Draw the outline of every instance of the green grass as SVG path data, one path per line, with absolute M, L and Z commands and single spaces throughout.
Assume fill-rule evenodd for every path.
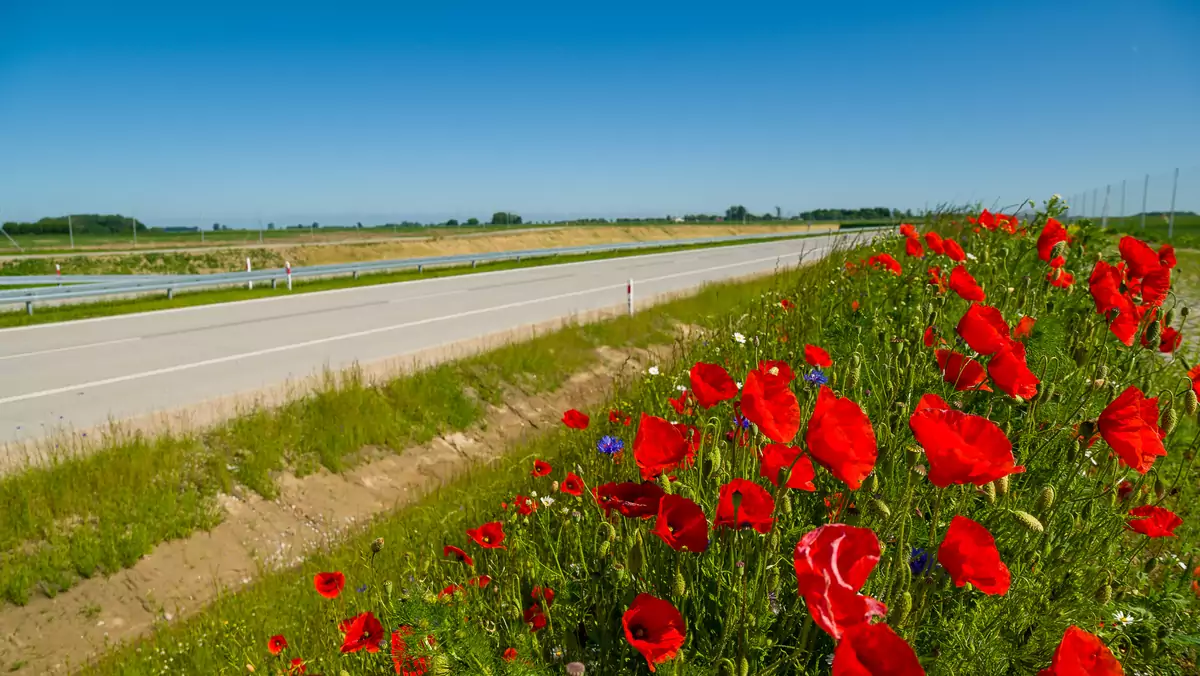
M 129 566 L 157 544 L 213 525 L 221 519 L 214 504 L 216 495 L 241 485 L 268 498 L 277 494 L 276 473 L 289 470 L 302 475 L 323 467 L 336 472 L 353 466 L 362 447 L 371 446 L 399 451 L 439 435 L 465 429 L 482 420 L 486 404 L 500 404 L 507 387 L 533 393 L 553 391 L 569 376 L 596 363 L 598 346 L 639 347 L 672 342 L 677 321 L 733 311 L 740 302 L 766 288 L 763 281 L 731 286 L 714 286 L 693 296 L 647 309 L 634 316 L 570 327 L 466 359 L 441 364 L 373 386 L 354 373 L 329 382 L 316 393 L 274 409 L 258 409 L 200 434 L 156 436 L 112 434 L 97 452 L 82 457 L 66 454 L 48 466 L 32 467 L 0 479 L 0 598 L 24 604 L 35 592 L 51 596 L 92 575 L 113 573 Z
M 1071 439 L 1072 426 L 1091 419 L 1127 384 L 1140 384 L 1148 393 L 1171 392 L 1160 404 L 1180 408 L 1179 367 L 1148 353 L 1117 348 L 1084 289 L 1069 293 L 1038 282 L 1046 268 L 1030 253 L 1030 240 L 1013 244 L 988 234 L 969 244 L 980 260 L 971 270 L 1009 321 L 1026 312 L 1037 317 L 1027 363 L 1043 380 L 1033 401 L 1019 401 L 998 393 L 953 393 L 920 343 L 923 327 L 932 322 L 949 341 L 967 303 L 954 296 L 935 296 L 925 282 L 925 265 L 905 258 L 902 279 L 878 272 L 838 275 L 837 259 L 692 306 L 687 322 L 707 327 L 704 340 L 685 345 L 679 362 L 617 394 L 611 405 L 706 425 L 709 431 L 694 467 L 679 468 L 674 491 L 696 500 L 711 517 L 717 485 L 731 476 L 758 477 L 754 451 L 724 441 L 732 411 L 728 402 L 694 417 L 674 413 L 665 403 L 694 359 L 726 364 L 736 378 L 763 358 L 780 358 L 800 367 L 803 342 L 815 341 L 832 352 L 831 386 L 868 412 L 880 447 L 875 471 L 839 520 L 874 530 L 884 544 L 883 557 L 863 591 L 894 608 L 887 621 L 913 646 L 931 676 L 1026 675 L 1043 668 L 1069 623 L 1099 634 L 1131 673 L 1194 675 L 1200 632 L 1189 576 L 1171 557 L 1191 560 L 1197 553 L 1195 474 L 1185 474 L 1196 451 L 1197 423 L 1186 416 L 1166 440 L 1169 451 L 1144 478 L 1120 467 L 1101 440 L 1089 454 Z M 828 518 L 823 502 L 847 489 L 818 466 L 817 492 L 775 491 L 781 506 L 771 536 L 714 530 L 708 553 L 678 555 L 649 534 L 650 523 L 617 518 L 605 526 L 590 501 L 554 492 L 555 505 L 523 519 L 497 505 L 576 471 L 591 485 L 636 477 L 628 455 L 618 464 L 594 452 L 598 434 L 619 434 L 629 445 L 634 429 L 609 425 L 599 409 L 587 434 L 560 429 L 443 488 L 411 507 L 378 519 L 294 570 L 269 574 L 196 615 L 91 664 L 84 673 L 136 675 L 164 672 L 215 673 L 273 672 L 283 661 L 266 654 L 266 637 L 282 632 L 291 644 L 284 656 L 310 659 L 309 673 L 391 673 L 387 654 L 339 656 L 337 620 L 372 609 L 389 630 L 402 623 L 437 635 L 439 664 L 448 673 L 559 674 L 551 650 L 588 662 L 588 673 L 647 673 L 645 664 L 624 641 L 619 614 L 638 591 L 670 599 L 688 619 L 684 655 L 659 673 L 729 674 L 743 658 L 755 674 L 826 674 L 832 640 L 808 626 L 790 574 L 795 540 Z M 938 489 L 930 484 L 907 421 L 915 399 L 936 392 L 964 412 L 992 419 L 1013 442 L 1014 454 L 1027 468 L 989 496 L 970 485 Z M 990 530 L 1014 579 L 1004 597 L 955 586 L 941 570 L 917 577 L 908 572 L 909 546 L 934 553 L 950 515 L 968 515 Z M 442 544 L 464 545 L 464 529 L 496 518 L 505 522 L 507 551 L 490 553 L 468 546 L 477 563 L 471 572 L 439 555 Z M 1185 517 L 1177 539 L 1148 540 L 1123 529 L 1131 505 L 1160 502 Z M 535 583 L 557 589 L 548 628 L 532 636 L 520 619 Z M 436 591 L 478 572 L 493 576 L 491 587 L 449 603 L 434 600 Z M 333 603 L 312 592 L 312 574 L 337 569 L 347 574 L 346 591 Z M 532 458 L 548 459 L 556 470 L 543 480 L 528 477 Z M 814 388 L 795 383 L 803 421 L 811 411 Z M 1124 477 L 1134 482 L 1134 495 L 1122 504 L 1110 489 Z M 1078 278 L 1090 262 L 1076 245 L 1068 263 Z M 806 302 L 787 315 L 775 303 L 781 295 Z M 521 659 L 506 664 L 497 657 L 505 647 L 516 647 Z M 1128 627 L 1112 623 L 1117 610 L 1136 618 Z M 913 609 L 903 615 L 894 610 L 907 594 Z M 370 554 L 375 537 L 387 543 L 377 555 Z M 1043 502 L 1044 487 L 1054 486 L 1056 499 Z M 1113 384 L 1098 387 L 1091 381 L 1100 373 Z M 850 299 L 863 301 L 858 313 L 847 308 Z M 735 330 L 752 339 L 736 345 Z M 780 611 L 769 610 L 768 590 Z M 640 574 L 624 572 L 637 560 Z
M 754 239 L 724 243 L 658 247 L 651 250 L 604 252 L 590 254 L 501 261 L 480 264 L 476 269 L 466 266 L 434 267 L 420 273 L 413 269 L 374 274 L 362 274 L 357 280 L 350 276 L 311 280 L 295 279 L 290 293 L 283 284 L 274 290 L 264 282 L 252 289 L 242 287 L 178 292 L 172 300 L 165 295 L 59 305 L 35 305 L 33 315 L 27 314 L 23 308 L 0 312 L 0 328 L 24 326 L 204 305 L 348 288 L 463 275 L 481 272 L 507 270 L 577 262 L 663 253 L 813 237 L 820 234 L 805 234 L 794 237 Z
M 1170 242 L 1177 248 L 1200 249 L 1200 215 L 1176 215 L 1173 236 L 1168 239 L 1168 225 L 1161 216 L 1147 216 L 1145 229 L 1141 228 L 1140 217 L 1110 218 L 1108 223 L 1109 229 L 1115 232 L 1129 234 L 1152 242 Z

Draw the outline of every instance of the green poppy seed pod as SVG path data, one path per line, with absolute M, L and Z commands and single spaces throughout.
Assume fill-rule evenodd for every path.
M 628 552 L 626 560 L 626 567 L 632 576 L 637 577 L 641 572 L 644 560 L 644 552 L 640 532 L 635 538 L 633 543 Z
M 659 476 L 659 481 L 660 485 L 665 494 L 669 495 L 673 494 L 672 482 L 665 472 Z
M 900 625 L 906 618 L 912 609 L 913 603 L 912 594 L 908 591 L 904 591 L 899 600 L 892 607 L 889 615 L 888 620 L 892 625 Z
M 394 587 L 392 580 L 386 580 L 384 583 L 385 596 L 390 599 L 392 596 Z
M 1158 344 L 1161 337 L 1161 325 L 1157 322 L 1151 322 L 1145 331 L 1145 340 L 1153 346 Z
M 1158 500 L 1162 500 L 1166 493 L 1166 487 L 1161 477 L 1156 476 L 1153 489 L 1156 497 Z
M 1035 505 L 1036 511 L 1043 513 L 1048 510 L 1053 506 L 1055 498 L 1055 492 L 1053 486 L 1047 485 L 1042 490 L 1038 496 Z
M 677 570 L 674 578 L 674 582 L 672 590 L 675 597 L 678 598 L 682 598 L 685 596 L 687 589 L 685 580 L 681 570 Z
M 1165 313 L 1164 319 L 1164 323 L 1168 326 L 1174 325 L 1175 313 L 1174 307 Z
M 1021 525 L 1031 532 L 1041 534 L 1044 530 L 1043 526 L 1037 518 L 1027 512 L 1015 509 L 1012 513 L 1013 515 Z
M 980 488 L 980 490 L 989 504 L 994 504 L 996 501 L 996 489 L 993 483 L 989 482 Z
M 881 499 L 872 497 L 868 503 L 873 513 L 881 519 L 885 519 L 890 518 L 891 514 L 889 506 Z
M 1172 405 L 1162 411 L 1160 427 L 1163 432 L 1168 434 L 1174 429 L 1178 422 L 1178 414 Z
M 731 500 L 732 506 L 735 512 L 739 510 L 741 503 L 742 505 L 743 498 L 742 494 L 740 490 L 734 490 L 731 495 Z
M 1112 600 L 1113 594 L 1111 586 L 1108 584 L 1104 584 L 1097 589 L 1094 598 L 1101 606 L 1108 605 Z
M 1185 392 L 1184 399 L 1184 407 L 1185 413 L 1189 416 L 1195 415 L 1200 408 L 1200 402 L 1194 390 L 1189 389 Z
M 905 451 L 906 459 L 909 467 L 912 468 L 916 466 L 921 460 L 924 454 L 921 448 L 916 446 L 908 446 Z
M 1051 259 L 1061 256 L 1065 256 L 1068 248 L 1066 241 L 1061 241 L 1061 240 L 1053 245 L 1051 252 Z
M 1006 475 L 997 479 L 993 483 L 998 497 L 1004 497 L 1008 492 L 1010 480 L 1008 475 Z

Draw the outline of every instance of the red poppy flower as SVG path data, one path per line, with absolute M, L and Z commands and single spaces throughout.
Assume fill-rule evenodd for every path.
M 502 544 L 505 537 L 502 523 L 495 521 L 486 523 L 479 527 L 474 529 L 467 529 L 466 534 L 480 546 L 486 549 L 506 549 Z
M 985 391 L 992 391 L 986 383 L 986 376 L 983 366 L 975 360 L 953 351 L 942 349 L 937 349 L 934 354 L 945 382 L 952 383 L 958 391 L 978 390 Z
M 1055 245 L 1061 241 L 1066 242 L 1070 242 L 1071 238 L 1066 229 L 1060 222 L 1053 218 L 1049 218 L 1046 223 L 1036 243 L 1039 258 L 1044 261 L 1049 262 L 1051 259 L 1051 253 Z
M 987 369 L 989 376 L 999 389 L 1010 396 L 1030 399 L 1036 396 L 1039 380 L 1028 367 L 1026 361 L 1026 349 L 1023 343 L 1013 341 L 1009 346 L 995 354 L 989 362 Z
M 1130 510 L 1129 515 L 1139 518 L 1129 520 L 1127 524 L 1130 529 L 1149 537 L 1175 537 L 1174 530 L 1184 522 L 1178 515 L 1166 509 L 1153 505 L 1144 505 Z
M 1065 257 L 1061 256 L 1056 256 L 1049 261 L 1049 264 L 1052 269 L 1057 269 L 1061 268 L 1065 265 L 1066 261 Z
M 684 439 L 687 447 L 685 459 L 686 463 L 689 465 L 694 462 L 695 451 L 699 449 L 703 438 L 701 430 L 695 426 L 684 423 L 671 423 Z
M 583 430 L 588 427 L 590 419 L 587 415 L 575 409 L 571 409 L 563 413 L 562 421 L 568 427 L 574 429 Z
M 757 370 L 762 374 L 768 376 L 776 376 L 781 379 L 786 383 L 790 383 L 794 380 L 795 376 L 794 372 L 786 362 L 781 360 L 762 360 L 758 362 Z
M 774 501 L 770 493 L 753 482 L 740 478 L 735 478 L 722 486 L 720 490 L 714 528 L 727 527 L 738 529 L 749 527 L 760 533 L 768 533 L 771 529 L 773 521 Z
M 513 500 L 514 505 L 522 516 L 530 516 L 537 508 L 537 503 L 527 496 L 521 495 L 516 495 Z
M 737 384 L 723 367 L 713 364 L 697 362 L 690 371 L 690 377 L 691 391 L 697 402 L 704 409 L 711 408 L 720 402 L 732 399 L 737 396 L 738 391 Z
M 455 594 L 465 590 L 465 588 L 457 584 L 450 584 L 438 593 L 437 598 L 439 600 L 445 597 L 451 597 Z
M 665 471 L 675 469 L 688 456 L 689 444 L 679 429 L 664 419 L 642 413 L 639 425 L 633 444 L 633 454 L 643 480 L 654 479 Z
M 867 264 L 873 267 L 881 268 L 889 271 L 899 277 L 902 273 L 902 267 L 898 261 L 888 253 L 881 253 L 873 255 L 868 258 Z
M 548 476 L 552 471 L 552 466 L 548 463 L 539 459 L 535 459 L 533 470 L 531 471 L 531 475 L 537 477 Z
M 656 665 L 668 661 L 676 656 L 686 639 L 686 627 L 681 613 L 670 602 L 641 592 L 622 616 L 622 623 L 627 640 L 646 660 L 651 673 L 656 671 Z
M 864 623 L 849 627 L 834 651 L 832 670 L 833 676 L 924 676 L 925 672 L 911 646 L 885 623 L 872 624 Z
M 790 300 L 785 298 L 780 300 L 780 306 L 786 310 L 790 310 L 794 308 L 795 304 Z
M 860 306 L 859 302 L 856 300 L 851 302 L 851 308 L 853 312 L 857 312 L 858 311 Z
M 880 547 L 876 535 L 869 529 L 839 524 L 829 524 L 815 529 L 805 534 L 796 545 L 793 557 L 799 595 L 803 598 L 816 624 L 836 640 L 840 640 L 846 630 L 856 625 L 867 623 L 871 617 L 886 614 L 886 607 L 878 601 L 858 593 L 879 561 Z
M 538 601 L 543 601 L 548 605 L 552 605 L 556 595 L 552 588 L 540 586 L 534 586 L 531 591 L 531 598 Z
M 1025 471 L 1023 467 L 1015 465 L 1011 442 L 997 425 L 984 417 L 966 414 L 950 408 L 946 402 L 935 394 L 927 394 L 922 397 L 909 421 L 916 440 L 925 452 L 929 465 L 928 479 L 937 487 L 944 488 L 952 484 L 973 484 L 980 486 L 1005 476 Z
M 1089 291 L 1092 296 L 1097 314 L 1104 314 L 1120 305 L 1119 299 L 1123 298 L 1121 291 L 1123 275 L 1119 269 L 1099 259 L 1095 264 L 1089 278 Z
M 1137 306 L 1127 296 L 1121 296 L 1116 299 L 1117 305 L 1116 310 L 1117 314 L 1111 321 L 1109 326 L 1110 332 L 1124 344 L 1128 346 L 1132 345 L 1135 337 L 1141 328 L 1143 319 L 1146 313 L 1150 309 L 1146 306 Z
M 382 624 L 369 610 L 353 618 L 343 620 L 339 625 L 339 630 L 345 634 L 341 652 L 344 654 L 356 652 L 364 649 L 371 654 L 379 651 L 379 645 L 383 638 L 384 632 Z
M 800 428 L 799 404 L 795 395 L 789 388 L 786 379 L 756 370 L 748 372 L 742 391 L 741 406 L 743 415 L 758 426 L 759 430 L 770 439 L 779 443 L 788 443 L 795 437 Z
M 816 487 L 813 482 L 815 471 L 810 458 L 805 454 L 801 448 L 779 444 L 768 444 L 760 454 L 760 474 L 774 485 L 778 486 L 780 472 L 790 470 L 787 482 L 788 488 L 807 491 L 815 491 Z
M 546 627 L 548 622 L 540 603 L 535 603 L 525 610 L 523 617 L 524 623 L 529 627 L 531 632 L 535 633 Z
M 928 282 L 931 286 L 935 286 L 938 294 L 944 294 L 947 289 L 947 281 L 946 277 L 942 272 L 940 266 L 933 266 L 928 269 L 929 282 Z
M 329 599 L 336 598 L 345 586 L 345 576 L 340 572 L 324 572 L 314 575 L 314 586 L 317 592 L 322 596 Z
M 306 674 L 307 666 L 302 658 L 294 658 L 289 662 L 288 672 L 288 676 L 301 676 Z
M 806 362 L 811 366 L 821 368 L 827 368 L 832 366 L 832 361 L 828 353 L 822 348 L 816 345 L 806 344 L 804 348 L 804 357 Z
M 659 504 L 659 509 L 653 532 L 669 546 L 676 551 L 686 550 L 691 552 L 698 553 L 706 551 L 709 543 L 708 536 L 708 523 L 702 508 L 692 500 L 679 495 L 664 495 Z
M 677 414 L 682 415 L 691 415 L 693 411 L 686 405 L 691 395 L 687 389 L 682 389 L 676 399 L 668 397 L 668 401 Z
M 625 415 L 621 410 L 611 410 L 608 417 L 610 423 L 615 424 L 622 424 L 626 426 L 630 425 L 631 421 L 631 416 Z
M 1121 257 L 1128 265 L 1132 276 L 1137 277 L 1143 277 L 1161 266 L 1158 253 L 1144 242 L 1134 237 L 1127 235 L 1121 238 L 1118 247 Z
M 1180 347 L 1182 340 L 1182 335 L 1178 330 L 1173 327 L 1167 327 L 1162 329 L 1158 350 L 1162 353 L 1171 353 Z
M 937 254 L 944 254 L 944 243 L 942 237 L 937 232 L 929 231 L 924 234 L 925 244 L 931 251 Z
M 1013 330 L 1012 335 L 1013 339 L 1023 339 L 1031 335 L 1036 322 L 1036 321 L 1033 317 L 1023 316 L 1017 323 Z
M 1055 269 L 1046 274 L 1046 278 L 1054 288 L 1070 288 L 1076 280 L 1072 274 L 1061 269 Z
M 518 657 L 518 651 L 514 648 L 510 647 L 506 648 L 502 655 L 503 661 L 510 662 L 514 660 Z
M 568 494 L 575 496 L 580 496 L 585 487 L 583 480 L 572 472 L 569 472 L 560 486 L 560 490 Z
M 856 403 L 847 398 L 839 397 L 826 386 L 821 386 L 812 415 L 809 420 L 805 440 L 811 456 L 851 489 L 858 490 L 862 481 L 874 468 L 877 456 L 876 438 L 868 417 Z
M 1165 243 L 1160 246 L 1157 253 L 1160 265 L 1172 269 L 1176 266 L 1177 261 L 1173 244 Z
M 274 635 L 268 639 L 268 650 L 273 655 L 279 655 L 288 645 L 288 644 L 284 636 L 280 635 Z
M 443 551 L 443 556 L 445 557 L 454 556 L 459 562 L 464 563 L 469 566 L 474 566 L 474 561 L 463 549 L 450 545 L 445 545 Z
M 1147 398 L 1136 386 L 1130 386 L 1108 405 L 1099 416 L 1098 425 L 1102 438 L 1118 455 L 1123 463 L 1142 474 L 1146 473 L 1154 463 L 1157 457 L 1167 455 L 1162 440 L 1166 434 L 1159 428 L 1159 410 L 1156 398 Z
M 956 515 L 951 521 L 938 551 L 937 559 L 959 588 L 970 582 L 982 592 L 989 595 L 1005 595 L 1009 589 L 1011 582 L 1010 572 L 1002 561 L 993 537 L 987 529 L 971 519 Z
M 488 575 L 479 575 L 468 579 L 466 583 L 470 586 L 482 589 L 486 588 L 493 579 Z
M 657 514 L 664 491 L 657 483 L 651 482 L 636 483 L 631 481 L 622 483 L 608 483 L 597 487 L 594 491 L 596 501 L 605 511 L 608 516 L 614 509 L 624 517 L 648 519 Z
M 401 626 L 391 635 L 391 655 L 394 666 L 395 673 L 402 676 L 422 676 L 428 672 L 428 659 L 423 656 L 415 656 L 408 654 L 408 649 L 406 638 L 412 634 L 412 628 L 408 626 Z
M 1119 500 L 1125 500 L 1133 491 L 1133 484 L 1127 480 L 1120 483 L 1117 488 L 1117 495 Z
M 915 237 L 906 238 L 905 247 L 906 254 L 911 257 L 922 258 L 924 257 L 924 250 L 920 239 Z
M 946 342 L 938 336 L 933 326 L 930 326 L 925 329 L 922 341 L 925 347 L 933 347 L 935 342 L 942 343 Z
M 1007 347 L 1011 341 L 1008 327 L 999 310 L 990 306 L 973 303 L 960 320 L 956 328 L 957 332 L 974 351 L 986 355 L 991 355 Z
M 986 296 L 982 288 L 962 264 L 958 264 L 951 272 L 948 287 L 965 300 L 982 302 L 986 300 Z
M 945 238 L 943 241 L 944 253 L 954 262 L 962 262 L 966 260 L 965 252 L 955 240 L 950 238 Z
M 1147 306 L 1158 307 L 1162 305 L 1166 298 L 1170 288 L 1171 274 L 1171 268 L 1160 266 L 1151 271 L 1142 279 L 1141 288 L 1142 303 Z
M 913 238 L 919 236 L 915 228 L 912 224 L 902 223 L 899 227 L 899 234 L 906 238 Z
M 1039 671 L 1038 676 L 1124 676 L 1122 666 L 1098 637 L 1075 626 L 1069 626 L 1052 658 L 1051 665 L 1046 669 Z

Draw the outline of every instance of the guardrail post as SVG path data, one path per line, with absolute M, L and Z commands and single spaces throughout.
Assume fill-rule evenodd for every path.
M 472 260 L 472 267 L 473 269 L 477 267 L 477 260 Z
M 175 290 L 174 287 L 169 287 L 167 292 L 167 296 L 168 300 L 173 300 L 175 294 Z
M 522 261 L 522 257 L 517 255 L 516 262 L 519 263 Z
M 359 278 L 359 271 L 357 270 L 356 269 L 353 273 L 353 278 L 354 280 L 358 280 Z
M 423 274 L 424 265 L 419 264 L 417 268 L 418 272 L 418 274 Z
M 25 305 L 26 307 L 26 311 L 27 315 L 32 315 L 33 313 L 33 302 L 31 301 L 26 301 Z
M 271 282 L 271 286 L 272 290 L 278 289 L 277 288 L 278 278 L 272 278 Z

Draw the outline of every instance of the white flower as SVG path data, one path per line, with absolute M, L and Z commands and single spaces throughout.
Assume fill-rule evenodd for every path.
M 736 332 L 732 335 L 735 341 L 740 344 L 746 344 L 746 338 L 741 332 Z
M 978 261 L 977 257 L 973 254 L 969 252 L 965 254 L 967 259 L 974 261 Z
M 648 372 L 650 376 L 656 376 L 660 373 L 659 369 L 656 365 L 649 367 Z
M 548 496 L 544 496 L 539 499 L 545 507 L 548 507 L 556 501 L 552 497 Z
M 1134 621 L 1133 616 L 1123 611 L 1118 611 L 1114 616 L 1114 621 L 1123 626 L 1130 626 Z
M 737 382 L 735 383 L 738 390 L 741 390 L 743 385 L 743 383 L 739 382 Z
M 531 491 L 531 496 L 535 498 L 538 497 L 538 493 L 535 491 Z
M 687 387 L 682 385 L 677 385 L 676 387 L 677 391 L 681 392 L 685 392 L 687 391 Z

